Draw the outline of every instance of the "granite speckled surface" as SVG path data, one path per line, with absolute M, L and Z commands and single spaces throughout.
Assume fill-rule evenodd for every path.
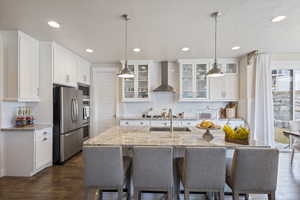
M 39 130 L 47 128 L 51 128 L 52 126 L 53 125 L 37 124 L 33 125 L 35 126 L 21 127 L 15 127 L 1 128 L 0 130 L 3 131 L 32 131 Z
M 148 127 L 143 128 L 141 127 L 125 127 L 115 126 L 84 142 L 84 146 L 91 146 L 114 145 L 118 145 L 126 147 L 137 146 L 139 145 L 144 146 L 164 146 L 185 147 L 200 146 L 219 146 L 228 148 L 232 148 L 244 146 L 250 146 L 257 147 L 261 146 L 250 142 L 250 145 L 242 145 L 231 143 L 225 142 L 224 137 L 225 133 L 221 130 L 215 130 L 211 132 L 214 137 L 210 142 L 202 138 L 206 130 L 201 130 L 194 127 L 189 127 L 191 130 L 191 132 L 150 132 Z

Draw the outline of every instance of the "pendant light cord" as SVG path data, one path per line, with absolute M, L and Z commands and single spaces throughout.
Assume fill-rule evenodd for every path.
M 215 59 L 215 63 L 217 63 L 217 20 L 218 14 L 216 14 L 214 18 L 215 18 L 215 51 L 214 52 L 215 56 L 214 61 Z
M 129 67 L 127 65 L 127 39 L 128 41 L 127 34 L 127 23 L 128 19 L 127 15 L 124 16 L 125 20 L 125 68 Z

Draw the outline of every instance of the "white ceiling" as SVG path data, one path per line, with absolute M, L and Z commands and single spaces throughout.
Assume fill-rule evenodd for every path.
M 127 12 L 132 19 L 129 23 L 129 59 L 175 60 L 179 58 L 198 58 L 211 57 L 213 52 L 213 21 L 210 17 L 211 13 L 218 10 L 224 13 L 219 23 L 219 57 L 236 57 L 256 49 L 271 52 L 300 52 L 300 0 L 294 0 L 176 0 L 0 0 L 0 29 L 19 29 L 40 40 L 54 40 L 95 63 L 103 63 L 116 62 L 123 58 L 124 38 L 124 23 L 119 15 Z M 279 15 L 286 15 L 287 19 L 279 23 L 270 23 L 271 18 Z M 50 28 L 46 23 L 50 20 L 55 20 L 61 24 L 61 29 Z M 185 46 L 191 47 L 191 52 L 181 52 L 180 49 Z M 134 47 L 142 48 L 142 52 L 138 53 L 131 52 Z M 89 54 L 85 52 L 86 47 L 94 49 L 94 54 Z M 241 46 L 240 50 L 232 52 L 231 48 L 236 45 Z

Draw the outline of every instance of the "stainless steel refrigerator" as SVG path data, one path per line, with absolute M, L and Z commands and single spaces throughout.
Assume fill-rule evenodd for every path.
M 59 86 L 55 86 L 53 89 L 53 120 L 54 124 L 53 131 L 53 162 L 57 164 L 64 162 L 78 152 L 82 150 L 83 135 L 82 124 L 82 97 L 81 91 L 74 88 L 71 88 Z

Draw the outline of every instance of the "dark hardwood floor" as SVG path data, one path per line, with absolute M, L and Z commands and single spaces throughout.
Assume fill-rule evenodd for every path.
M 30 178 L 24 178 L 6 177 L 0 178 L 0 200 L 12 200 L 16 199 L 25 200 L 71 200 L 84 199 L 83 174 L 83 170 L 82 155 L 80 154 L 71 159 L 64 165 L 51 167 Z M 294 165 L 291 169 L 289 163 L 289 153 L 281 153 L 280 156 L 278 186 L 276 194 L 277 196 L 276 200 L 300 200 L 300 153 L 296 155 Z M 157 200 L 162 199 L 163 196 L 158 194 L 154 195 L 147 194 L 142 197 L 148 200 Z M 115 199 L 115 195 L 112 193 L 105 193 L 104 196 L 105 200 L 111 200 Z M 267 198 L 263 195 L 252 195 L 251 199 L 259 200 Z M 193 195 L 190 199 L 205 199 L 203 195 Z M 233 199 L 229 196 L 226 196 L 226 200 Z

